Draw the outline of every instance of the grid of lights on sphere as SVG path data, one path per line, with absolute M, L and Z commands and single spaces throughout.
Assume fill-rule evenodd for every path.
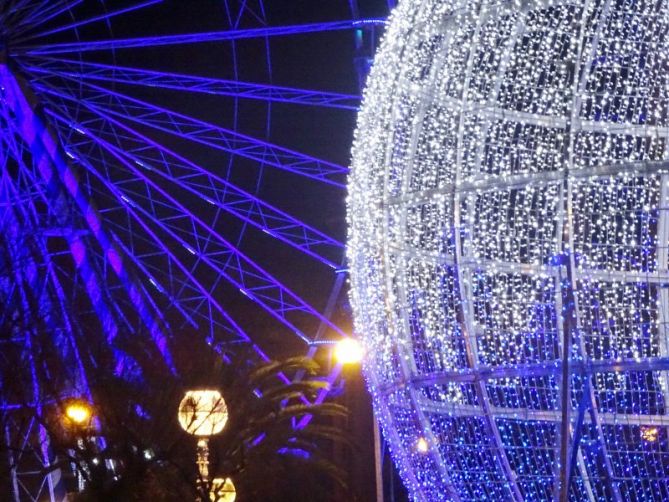
M 561 362 L 565 350 L 570 360 L 570 444 L 579 443 L 570 466 L 569 498 L 574 501 L 669 501 L 669 346 L 669 162 L 669 8 L 665 0 L 482 1 L 404 0 L 394 12 L 368 82 L 355 139 L 348 197 L 349 257 L 355 329 L 366 346 L 365 370 L 381 425 L 406 485 L 415 500 L 498 501 L 553 500 L 557 492 L 561 438 Z

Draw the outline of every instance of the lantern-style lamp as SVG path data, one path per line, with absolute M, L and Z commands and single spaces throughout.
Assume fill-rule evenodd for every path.
M 191 390 L 186 393 L 179 406 L 178 418 L 181 426 L 188 433 L 198 437 L 197 452 L 197 460 L 200 476 L 203 482 L 208 482 L 209 451 L 208 444 L 209 437 L 222 431 L 228 419 L 228 410 L 225 402 L 220 392 L 216 390 L 205 389 L 201 390 Z
M 231 479 L 232 478 L 213 478 L 210 494 L 211 500 L 215 502 L 234 502 L 236 498 L 236 489 Z

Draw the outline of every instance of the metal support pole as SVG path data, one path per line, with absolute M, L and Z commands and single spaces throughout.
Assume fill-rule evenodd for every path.
M 383 445 L 376 416 L 374 416 L 373 421 L 374 443 L 375 472 L 376 490 L 376 502 L 384 502 L 383 470 Z
M 20 502 L 19 495 L 19 486 L 17 474 L 17 463 L 14 457 L 12 450 L 9 446 L 11 443 L 11 437 L 8 424 L 4 428 L 5 435 L 5 439 L 7 446 L 7 454 L 9 471 L 11 483 L 12 491 L 12 502 Z
M 197 448 L 197 463 L 200 476 L 200 482 L 202 486 L 206 486 L 208 482 L 209 478 L 209 456 L 208 437 L 203 437 L 198 439 Z
M 567 259 L 568 278 L 562 283 L 563 309 L 563 329 L 561 391 L 561 422 L 560 433 L 559 482 L 559 502 L 568 502 L 569 485 L 568 480 L 568 457 L 570 433 L 571 387 L 570 357 L 572 336 L 575 325 L 574 297 L 569 270 L 569 260 Z M 567 282 L 566 288 L 564 282 Z
M 568 465 L 566 467 L 567 474 L 566 479 L 566 486 L 569 486 L 572 478 L 575 467 L 578 461 L 578 455 L 582 433 L 582 429 L 584 420 L 584 416 L 590 402 L 590 375 L 585 380 L 582 391 L 582 396 L 579 405 L 577 420 L 573 433 L 573 440 L 571 448 L 570 456 Z

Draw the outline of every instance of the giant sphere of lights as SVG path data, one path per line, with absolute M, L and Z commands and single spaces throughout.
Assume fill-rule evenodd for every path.
M 578 447 L 568 455 L 569 495 L 575 501 L 669 500 L 668 398 L 669 244 L 668 106 L 669 102 L 669 11 L 666 0 L 606 0 L 496 1 L 404 0 L 393 15 L 369 79 L 355 141 L 349 189 L 349 255 L 355 328 L 367 346 L 366 374 L 374 396 L 376 412 L 406 484 L 416 500 L 551 500 L 556 494 L 562 438 Z M 563 351 L 569 356 L 567 387 L 561 383 Z M 568 409 L 571 422 L 566 434 L 559 432 L 563 409 Z

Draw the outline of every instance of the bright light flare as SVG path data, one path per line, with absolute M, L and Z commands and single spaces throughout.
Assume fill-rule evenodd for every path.
M 334 356 L 336 361 L 341 364 L 356 364 L 361 362 L 364 356 L 364 350 L 361 343 L 359 341 L 352 338 L 344 338 L 335 345 Z
M 424 454 L 428 452 L 429 448 L 429 444 L 427 440 L 423 437 L 420 437 L 417 442 L 416 445 L 416 449 L 419 453 Z

